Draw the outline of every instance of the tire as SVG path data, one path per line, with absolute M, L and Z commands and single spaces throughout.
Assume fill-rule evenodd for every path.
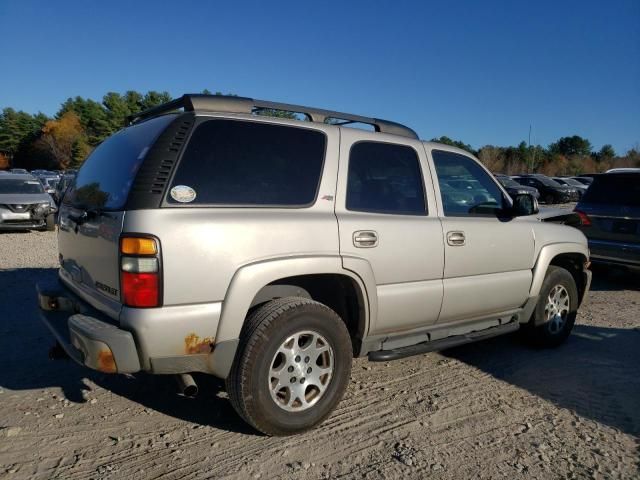
M 226 381 L 228 394 L 233 407 L 244 420 L 258 430 L 268 435 L 283 436 L 299 433 L 310 429 L 325 420 L 340 401 L 349 383 L 353 353 L 350 337 L 344 322 L 334 311 L 322 304 L 306 298 L 288 297 L 271 301 L 259 307 L 250 314 L 241 333 L 239 346 L 229 375 Z M 302 349 L 296 352 L 295 345 Z
M 46 218 L 46 223 L 45 230 L 48 231 L 55 231 L 55 227 L 56 223 L 55 218 L 55 214 L 49 214 Z
M 555 203 L 555 200 L 553 195 L 551 194 L 546 194 L 544 197 L 545 204 L 550 205 Z
M 563 268 L 551 265 L 548 269 L 540 291 L 539 299 L 532 317 L 528 324 L 524 327 L 523 332 L 527 341 L 538 347 L 549 348 L 558 346 L 564 342 L 570 334 L 576 319 L 578 303 L 578 293 L 575 281 L 571 274 Z M 555 307 L 552 301 L 555 296 Z M 554 308 L 558 315 L 553 314 Z

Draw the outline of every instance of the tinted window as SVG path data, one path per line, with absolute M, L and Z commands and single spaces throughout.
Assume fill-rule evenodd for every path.
M 191 137 L 171 186 L 183 185 L 195 190 L 195 198 L 190 204 L 277 206 L 304 206 L 314 203 L 318 189 L 324 157 L 326 138 L 322 132 L 308 129 L 253 122 L 226 120 L 209 120 L 199 125 Z M 166 201 L 173 204 L 179 203 L 169 194 Z
M 149 148 L 160 134 L 175 117 L 170 115 L 155 118 L 127 128 L 118 132 L 107 139 L 96 148 L 87 159 L 79 171 L 72 189 L 65 196 L 65 203 L 69 202 L 81 208 L 101 208 L 105 210 L 121 210 L 124 206 L 136 174 Z
M 502 176 L 496 176 L 496 178 L 503 186 L 508 187 L 516 187 L 514 188 L 520 187 L 520 184 L 511 178 L 510 177 Z
M 492 215 L 503 208 L 503 197 L 502 192 L 486 171 L 480 167 L 477 162 L 466 156 L 446 151 L 433 150 L 432 153 L 440 187 L 445 215 L 449 216 Z
M 535 177 L 535 179 L 544 185 L 550 187 L 557 187 L 555 188 L 561 187 L 561 184 L 554 180 L 548 177 L 544 176 L 537 176 L 539 177 Z
M 426 211 L 423 181 L 418 157 L 414 149 L 405 146 L 373 142 L 361 142 L 354 145 L 351 149 L 349 162 L 346 206 L 348 210 L 381 213 L 413 215 L 425 215 Z
M 33 194 L 44 193 L 41 183 L 37 180 L 5 179 L 0 179 L 0 194 Z
M 606 174 L 596 177 L 581 200 L 581 203 L 591 203 L 612 204 L 626 206 L 640 206 L 640 174 Z

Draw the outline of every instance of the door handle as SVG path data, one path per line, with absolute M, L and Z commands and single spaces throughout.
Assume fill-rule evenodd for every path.
M 458 231 L 451 231 L 447 233 L 447 243 L 451 246 L 464 246 L 466 241 L 465 235 L 464 232 Z
M 378 246 L 378 236 L 376 232 L 372 231 L 365 230 L 363 231 L 355 231 L 353 234 L 353 243 L 355 247 L 362 248 L 370 248 Z

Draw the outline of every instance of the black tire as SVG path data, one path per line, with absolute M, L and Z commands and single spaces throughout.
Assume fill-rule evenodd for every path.
M 334 409 L 340 401 L 349 383 L 353 353 L 349 333 L 342 319 L 327 306 L 306 298 L 288 297 L 271 301 L 259 307 L 250 314 L 241 333 L 239 345 L 231 371 L 226 381 L 227 389 L 231 403 L 240 416 L 256 429 L 268 435 L 279 436 L 291 435 L 308 430 L 322 422 Z M 272 365 L 276 355 L 287 339 L 294 335 L 307 331 L 316 332 L 326 340 L 333 352 L 331 363 L 333 370 L 322 392 L 313 404 L 300 411 L 287 411 L 273 399 L 269 383 L 273 374 Z
M 555 198 L 553 194 L 547 194 L 544 196 L 545 204 L 550 205 L 555 203 Z
M 55 214 L 51 213 L 53 214 L 49 214 L 46 218 L 46 223 L 45 230 L 48 231 L 55 231 L 55 227 L 56 223 Z
M 556 347 L 564 342 L 570 334 L 576 319 L 578 304 L 578 293 L 574 278 L 568 271 L 563 268 L 551 265 L 547 271 L 541 289 L 537 305 L 530 321 L 522 330 L 524 336 L 526 340 L 536 346 L 544 348 Z M 560 321 L 548 321 L 546 308 L 548 304 L 550 293 L 558 287 L 562 287 L 568 295 L 568 311 L 560 327 Z

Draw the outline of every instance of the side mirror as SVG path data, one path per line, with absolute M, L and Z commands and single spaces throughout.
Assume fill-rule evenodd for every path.
M 539 211 L 538 201 L 536 199 L 532 194 L 519 194 L 512 197 L 513 201 L 512 212 L 514 216 L 527 216 L 537 214 Z

